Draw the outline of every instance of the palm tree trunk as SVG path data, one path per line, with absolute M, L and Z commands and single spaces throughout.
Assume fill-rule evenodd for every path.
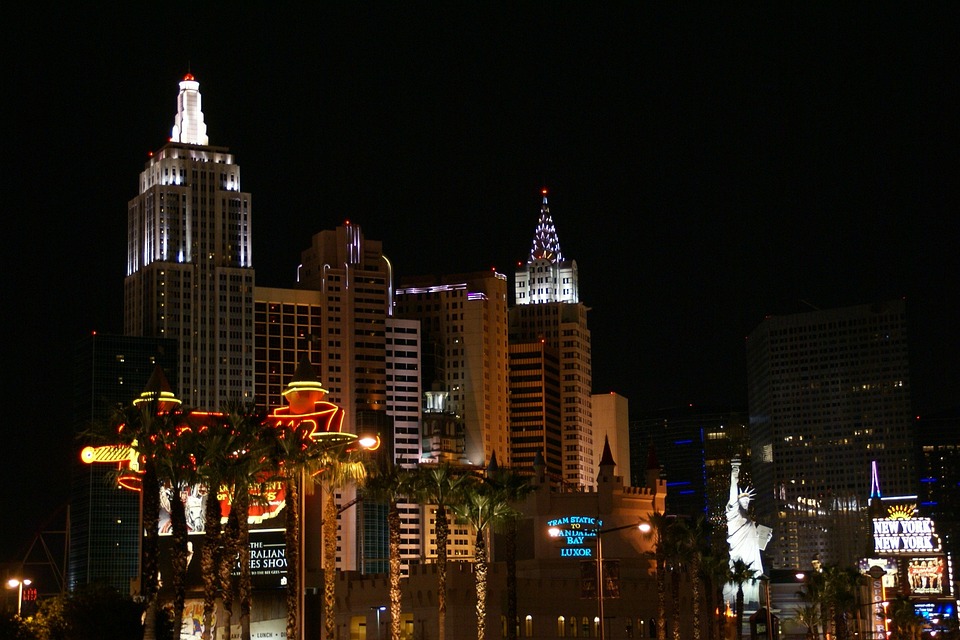
M 299 614 L 301 589 L 300 585 L 302 578 L 300 574 L 300 517 L 299 472 L 286 478 L 285 495 L 286 526 L 285 535 L 287 570 L 287 585 L 286 594 L 287 616 L 287 626 L 286 637 L 291 640 L 299 640 Z
M 201 566 L 204 583 L 204 599 L 202 640 L 212 640 L 212 623 L 218 591 L 218 567 L 222 551 L 221 528 L 221 505 L 216 490 L 208 491 L 205 514 L 204 541 L 201 553 Z
M 516 640 L 517 636 L 518 610 L 517 578 L 516 567 L 517 522 L 514 518 L 507 523 L 505 542 L 505 550 L 507 593 L 507 640 Z
M 438 640 L 445 640 L 446 589 L 446 572 L 447 550 L 448 524 L 444 505 L 438 504 L 436 511 L 437 582 L 438 626 Z
M 218 572 L 223 601 L 224 619 L 222 623 L 226 630 L 227 638 L 232 637 L 232 631 L 233 605 L 235 597 L 235 591 L 232 573 L 238 561 L 238 541 L 239 537 L 237 512 L 234 499 L 231 503 L 231 508 L 226 527 L 222 535 L 223 549 L 219 564 Z
M 477 628 L 477 640 L 485 640 L 486 607 L 487 585 L 487 570 L 486 547 L 483 531 L 478 531 L 475 544 L 475 580 L 477 603 L 476 602 Z
M 324 557 L 323 565 L 324 583 L 324 627 L 326 640 L 334 640 L 336 629 L 335 607 L 336 601 L 336 548 L 337 526 L 337 508 L 333 489 L 327 487 L 328 495 L 322 524 Z
M 179 483 L 174 483 L 171 489 L 170 503 L 173 552 L 171 558 L 173 591 L 174 589 L 173 612 L 175 633 L 181 633 L 185 603 L 185 588 L 187 564 L 188 540 L 186 518 Z
M 692 613 L 693 629 L 692 636 L 693 640 L 701 640 L 702 632 L 702 617 L 701 600 L 704 595 L 701 582 L 699 578 L 700 574 L 701 565 L 698 552 L 694 551 L 691 561 L 690 571 L 692 587 Z
M 240 573 L 239 592 L 241 640 L 250 640 L 250 620 L 252 593 L 250 566 L 249 524 L 248 516 L 250 499 L 248 487 L 244 486 L 238 492 L 236 502 L 237 514 L 238 546 L 238 558 Z
M 679 568 L 675 566 L 671 571 L 672 627 L 672 635 L 674 640 L 681 640 L 680 623 L 681 623 L 680 590 L 681 572 Z
M 661 552 L 657 551 L 656 563 L 657 583 L 657 640 L 666 640 L 666 575 L 665 560 Z
M 742 589 L 742 584 L 738 584 L 738 588 L 736 596 L 736 634 L 737 640 L 743 640 L 743 618 L 744 596 L 743 587 Z
M 401 584 L 401 560 L 400 556 L 401 534 L 401 516 L 398 501 L 391 501 L 389 505 L 388 520 L 390 553 L 389 566 L 390 640 L 400 640 L 401 632 L 402 601 Z
M 144 465 L 144 472 L 141 488 L 141 513 L 142 521 L 141 542 L 142 546 L 141 559 L 140 591 L 146 603 L 146 611 L 144 625 L 144 640 L 156 640 L 156 616 L 158 604 L 158 590 L 157 579 L 159 568 L 158 540 L 159 530 L 160 489 L 154 462 L 148 458 Z

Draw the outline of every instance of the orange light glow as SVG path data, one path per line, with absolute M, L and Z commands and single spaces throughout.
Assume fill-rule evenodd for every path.
M 191 81 L 195 80 L 194 76 L 190 73 L 188 73 L 184 76 L 184 80 L 187 81 Z
M 543 188 L 542 191 L 542 195 L 547 195 L 548 191 L 546 188 Z

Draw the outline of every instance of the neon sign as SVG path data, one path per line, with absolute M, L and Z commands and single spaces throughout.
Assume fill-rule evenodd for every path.
M 934 522 L 928 518 L 875 518 L 873 522 L 874 549 L 877 554 L 903 554 L 932 553 L 939 552 L 941 548 L 940 541 L 934 530 Z
M 560 557 L 593 558 L 593 549 L 587 545 L 589 540 L 596 538 L 598 532 L 602 526 L 602 520 L 588 516 L 567 516 L 547 521 L 550 528 L 550 535 L 560 540 L 562 544 L 560 551 Z

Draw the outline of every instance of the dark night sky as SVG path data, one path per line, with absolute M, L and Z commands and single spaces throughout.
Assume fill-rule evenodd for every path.
M 339 3 L 284 13 L 265 3 L 174 3 L 109 12 L 87 6 L 4 9 L 3 46 L 3 284 L 7 420 L 3 451 L 13 464 L 2 487 L 1 558 L 10 556 L 66 497 L 66 460 L 70 454 L 69 399 L 73 344 L 90 330 L 121 331 L 127 200 L 133 198 L 147 152 L 163 145 L 173 123 L 179 81 L 189 68 L 200 82 L 210 143 L 230 147 L 242 168 L 242 187 L 253 194 L 256 280 L 262 285 L 288 286 L 311 235 L 350 219 L 383 246 L 400 274 L 498 269 L 509 274 L 528 251 L 539 210 L 539 188 L 547 186 L 563 252 L 579 262 L 582 300 L 591 308 L 595 392 L 619 391 L 636 411 L 685 403 L 746 407 L 744 337 L 769 313 L 787 313 L 906 297 L 911 315 L 912 382 L 918 413 L 956 408 L 958 377 L 958 141 L 958 15 L 949 5 L 907 8 L 729 5 L 720 10 L 694 4 L 486 3 Z

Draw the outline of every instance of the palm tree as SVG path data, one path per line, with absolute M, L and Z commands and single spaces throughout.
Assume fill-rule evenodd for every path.
M 158 478 L 162 486 L 161 503 L 165 495 L 169 501 L 168 510 L 170 517 L 171 546 L 172 552 L 170 558 L 172 570 L 171 580 L 173 588 L 173 617 L 176 630 L 181 628 L 185 604 L 188 549 L 188 527 L 183 499 L 184 492 L 199 483 L 195 454 L 198 426 L 189 412 L 175 410 L 165 414 L 163 426 L 157 433 L 160 445 L 157 449 L 155 460 Z
M 825 586 L 823 594 L 825 603 L 829 612 L 829 619 L 833 622 L 835 637 L 839 640 L 847 640 L 849 636 L 848 618 L 855 612 L 857 599 L 857 588 L 861 580 L 861 575 L 854 567 L 827 566 L 823 571 Z
M 452 510 L 476 530 L 474 569 L 476 594 L 477 640 L 484 640 L 485 636 L 487 589 L 487 573 L 488 567 L 486 537 L 489 530 L 517 516 L 516 512 L 510 505 L 507 495 L 488 484 L 483 483 L 471 477 L 470 483 L 463 488 L 462 500 L 451 505 Z
M 518 611 L 516 557 L 518 527 L 520 512 L 515 510 L 516 517 L 509 518 L 503 523 L 505 528 L 504 551 L 504 560 L 506 565 L 507 607 L 506 616 L 508 620 L 506 640 L 517 640 Z M 485 481 L 489 486 L 503 496 L 507 503 L 513 505 L 525 498 L 534 489 L 529 477 L 520 475 L 509 469 L 499 467 L 496 463 L 496 457 L 494 453 L 489 464 Z
M 820 636 L 819 627 L 824 624 L 824 608 L 825 576 L 820 570 L 805 573 L 804 582 L 802 588 L 797 594 L 802 602 L 801 608 L 805 610 L 806 621 L 801 624 L 809 623 L 808 634 L 815 640 Z
M 161 428 L 162 421 L 161 414 L 163 409 L 155 396 L 151 401 L 128 406 L 118 411 L 111 420 L 113 431 L 111 439 L 119 444 L 131 447 L 136 456 L 139 469 L 121 473 L 136 477 L 140 483 L 142 525 L 140 587 L 140 595 L 146 604 L 144 627 L 144 640 L 154 640 L 158 604 L 160 484 L 156 468 L 157 431 Z
M 338 448 L 325 449 L 315 463 L 319 471 L 316 480 L 321 484 L 324 493 L 327 497 L 324 508 L 322 529 L 323 533 L 324 608 L 324 617 L 325 639 L 331 640 L 335 639 L 336 627 L 335 611 L 336 599 L 336 564 L 337 520 L 339 513 L 335 496 L 336 492 L 351 483 L 361 483 L 367 475 L 365 461 L 356 452 Z
M 670 576 L 671 616 L 672 635 L 674 640 L 680 640 L 681 634 L 680 626 L 681 622 L 680 589 L 681 577 L 689 571 L 689 556 L 688 531 L 684 520 L 672 519 L 666 530 L 662 540 L 665 552 L 666 568 Z
M 204 516 L 204 540 L 200 557 L 204 586 L 203 625 L 202 640 L 211 640 L 213 616 L 220 587 L 218 568 L 223 551 L 222 529 L 221 524 L 223 514 L 219 496 L 222 482 L 229 476 L 229 459 L 236 449 L 229 424 L 218 420 L 211 423 L 196 442 L 196 451 L 198 474 L 207 494 Z
M 724 637 L 725 605 L 723 594 L 723 587 L 728 582 L 729 568 L 729 556 L 722 550 L 715 549 L 702 555 L 699 575 L 703 581 L 705 605 L 709 612 L 708 636 L 709 640 L 716 640 Z
M 437 595 L 438 621 L 438 640 L 445 640 L 446 583 L 447 543 L 449 527 L 446 511 L 448 507 L 457 502 L 460 491 L 465 482 L 465 476 L 454 471 L 447 462 L 434 466 L 419 466 L 413 481 L 414 491 L 423 503 L 436 505 L 435 527 L 436 531 Z
M 655 511 L 649 515 L 648 521 L 650 525 L 649 535 L 654 536 L 654 555 L 656 566 L 657 604 L 657 640 L 666 640 L 666 588 L 667 538 L 668 532 L 672 519 L 659 512 Z
M 737 559 L 733 563 L 730 569 L 730 579 L 733 584 L 737 585 L 736 600 L 736 624 L 737 640 L 743 640 L 743 618 L 744 598 L 743 585 L 749 581 L 753 581 L 756 571 L 747 564 L 743 560 Z
M 693 640 L 701 640 L 703 619 L 702 608 L 706 595 L 703 591 L 703 584 L 700 579 L 704 552 L 707 540 L 707 521 L 702 515 L 693 521 L 692 526 L 687 527 L 686 536 L 686 542 L 688 546 L 689 574 L 691 576 L 692 600 Z
M 286 603 L 287 607 L 287 625 L 286 638 L 299 638 L 300 600 L 303 577 L 300 572 L 301 502 L 302 481 L 305 472 L 312 469 L 315 461 L 321 454 L 322 448 L 310 438 L 310 427 L 301 423 L 279 423 L 263 430 L 262 436 L 270 451 L 270 474 L 283 484 L 285 500 L 285 538 L 287 569 Z
M 400 640 L 401 634 L 401 551 L 401 518 L 399 502 L 411 492 L 410 483 L 411 477 L 409 472 L 388 461 L 378 466 L 376 471 L 364 484 L 364 499 L 386 503 L 388 507 L 387 519 L 389 535 L 389 573 L 390 640 Z
M 794 608 L 794 621 L 806 629 L 806 636 L 807 640 L 816 640 L 819 636 L 819 627 L 821 618 L 819 605 L 808 602 Z
M 891 633 L 892 640 L 920 640 L 922 629 L 924 621 L 923 617 L 916 613 L 913 602 L 908 596 L 898 595 L 889 605 L 887 609 L 890 617 Z
M 226 409 L 226 422 L 229 430 L 231 451 L 227 458 L 221 489 L 229 497 L 230 509 L 227 524 L 221 536 L 223 549 L 218 574 L 223 594 L 226 628 L 229 629 L 232 622 L 234 597 L 239 600 L 241 640 L 250 640 L 250 615 L 252 600 L 252 590 L 250 568 L 249 527 L 248 517 L 252 495 L 260 496 L 270 469 L 269 440 L 264 437 L 265 429 L 262 417 L 252 405 L 243 403 L 232 403 Z M 240 575 L 235 591 L 231 573 L 235 564 L 239 566 Z

